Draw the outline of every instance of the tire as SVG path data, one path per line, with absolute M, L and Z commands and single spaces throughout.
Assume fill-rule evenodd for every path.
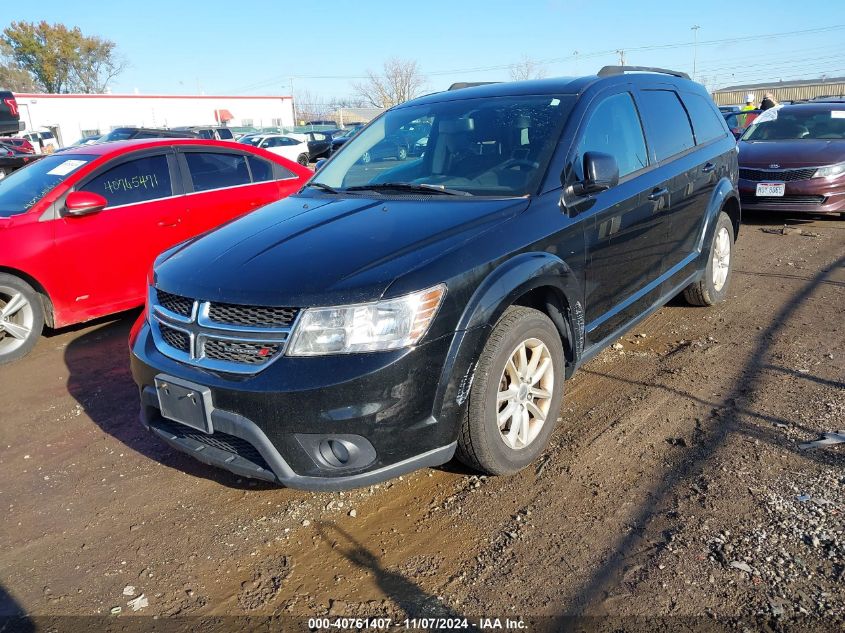
M 556 424 L 563 394 L 564 366 L 564 351 L 559 333 L 552 321 L 542 312 L 525 307 L 511 306 L 504 313 L 495 326 L 478 360 L 458 441 L 457 458 L 468 466 L 491 475 L 513 474 L 530 464 L 546 447 Z M 525 383 L 510 379 L 519 364 L 530 370 L 536 353 L 540 354 L 534 369 L 546 365 L 546 370 L 534 387 L 549 394 L 546 398 L 534 397 Z M 527 344 L 525 364 L 519 360 L 519 349 Z M 513 396 L 500 402 L 500 392 L 511 392 Z M 542 422 L 536 415 L 537 410 L 546 415 Z M 515 415 L 506 417 L 510 406 Z M 521 424 L 526 414 L 529 424 Z M 499 417 L 505 417 L 500 427 Z
M 303 166 L 307 166 L 309 161 L 307 154 L 300 154 L 297 159 L 297 163 Z
M 364 164 L 368 164 L 372 162 L 372 157 L 369 151 L 367 151 L 362 155 L 360 161 Z
M 398 160 L 403 161 L 408 158 L 408 152 L 407 148 L 403 147 L 399 147 L 397 154 L 398 156 Z
M 41 335 L 44 325 L 44 312 L 41 298 L 31 286 L 17 277 L 0 272 L 0 365 L 14 361 L 24 357 L 32 350 Z
M 683 292 L 685 300 L 690 304 L 696 306 L 713 306 L 725 300 L 730 284 L 733 266 L 734 230 L 732 222 L 726 213 L 720 212 L 717 221 L 704 274 L 701 279 L 689 285 Z M 725 247 L 727 260 L 725 261 Z
M 8 175 L 5 169 L 4 168 L 0 168 L 0 180 L 2 180 Z

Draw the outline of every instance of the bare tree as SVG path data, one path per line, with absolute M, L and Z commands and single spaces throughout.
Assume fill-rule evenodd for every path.
M 509 71 L 511 80 L 516 81 L 542 78 L 546 76 L 546 70 L 544 65 L 529 57 L 524 56 L 520 61 L 510 66 Z
M 384 63 L 382 73 L 378 74 L 368 70 L 366 81 L 353 83 L 353 88 L 357 95 L 368 105 L 381 108 L 388 108 L 419 96 L 425 85 L 426 81 L 420 70 L 418 63 L 414 60 L 404 60 L 396 58 L 391 58 Z

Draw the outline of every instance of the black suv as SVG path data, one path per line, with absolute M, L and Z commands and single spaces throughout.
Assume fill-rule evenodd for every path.
M 392 108 L 346 143 L 299 193 L 161 254 L 151 272 L 148 304 L 130 339 L 133 376 L 141 390 L 141 421 L 167 443 L 199 459 L 237 473 L 302 488 L 329 489 L 366 485 L 454 457 L 490 475 L 515 473 L 542 452 L 557 423 L 566 378 L 615 339 L 680 292 L 694 305 L 711 305 L 726 299 L 740 218 L 735 141 L 706 90 L 682 74 L 653 69 L 606 67 L 596 76 L 483 85 L 429 95 Z M 423 156 L 389 165 L 364 164 L 360 157 L 402 127 L 424 121 L 431 125 Z
M 15 135 L 24 129 L 24 124 L 20 119 L 20 114 L 18 105 L 13 93 L 9 91 L 0 90 L 0 135 Z

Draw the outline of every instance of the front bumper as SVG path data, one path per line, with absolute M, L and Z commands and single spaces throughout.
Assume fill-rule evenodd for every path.
M 441 378 L 453 337 L 448 335 L 406 351 L 304 358 L 282 357 L 257 374 L 246 376 L 216 373 L 183 364 L 161 354 L 155 347 L 148 325 L 143 323 L 134 337 L 131 356 L 132 374 L 141 391 L 141 423 L 172 446 L 203 461 L 245 476 L 273 481 L 294 488 L 332 490 L 369 485 L 423 467 L 445 463 L 454 456 L 459 419 L 456 406 L 437 407 Z M 210 390 L 212 433 L 208 434 L 163 418 L 154 385 L 156 376 L 161 374 L 199 385 Z M 325 458 L 325 447 L 328 440 L 343 442 L 356 457 L 344 465 Z
M 757 181 L 748 180 L 740 178 L 738 183 L 741 205 L 744 210 L 777 211 L 796 213 L 834 213 L 845 212 L 845 183 L 841 177 L 832 181 L 822 178 L 815 178 L 785 182 L 785 195 L 781 197 L 756 197 L 756 190 Z

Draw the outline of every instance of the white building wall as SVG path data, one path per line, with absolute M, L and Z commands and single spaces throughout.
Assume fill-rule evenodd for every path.
M 234 118 L 227 125 L 232 126 L 250 125 L 264 127 L 276 125 L 294 126 L 292 99 L 288 96 L 205 96 L 131 95 L 64 95 L 19 93 L 15 95 L 19 107 L 21 119 L 29 130 L 45 127 L 57 127 L 63 144 L 70 144 L 82 136 L 85 131 L 96 130 L 104 134 L 116 127 L 125 126 L 150 127 L 172 127 L 188 125 L 216 125 L 215 110 L 228 110 Z

